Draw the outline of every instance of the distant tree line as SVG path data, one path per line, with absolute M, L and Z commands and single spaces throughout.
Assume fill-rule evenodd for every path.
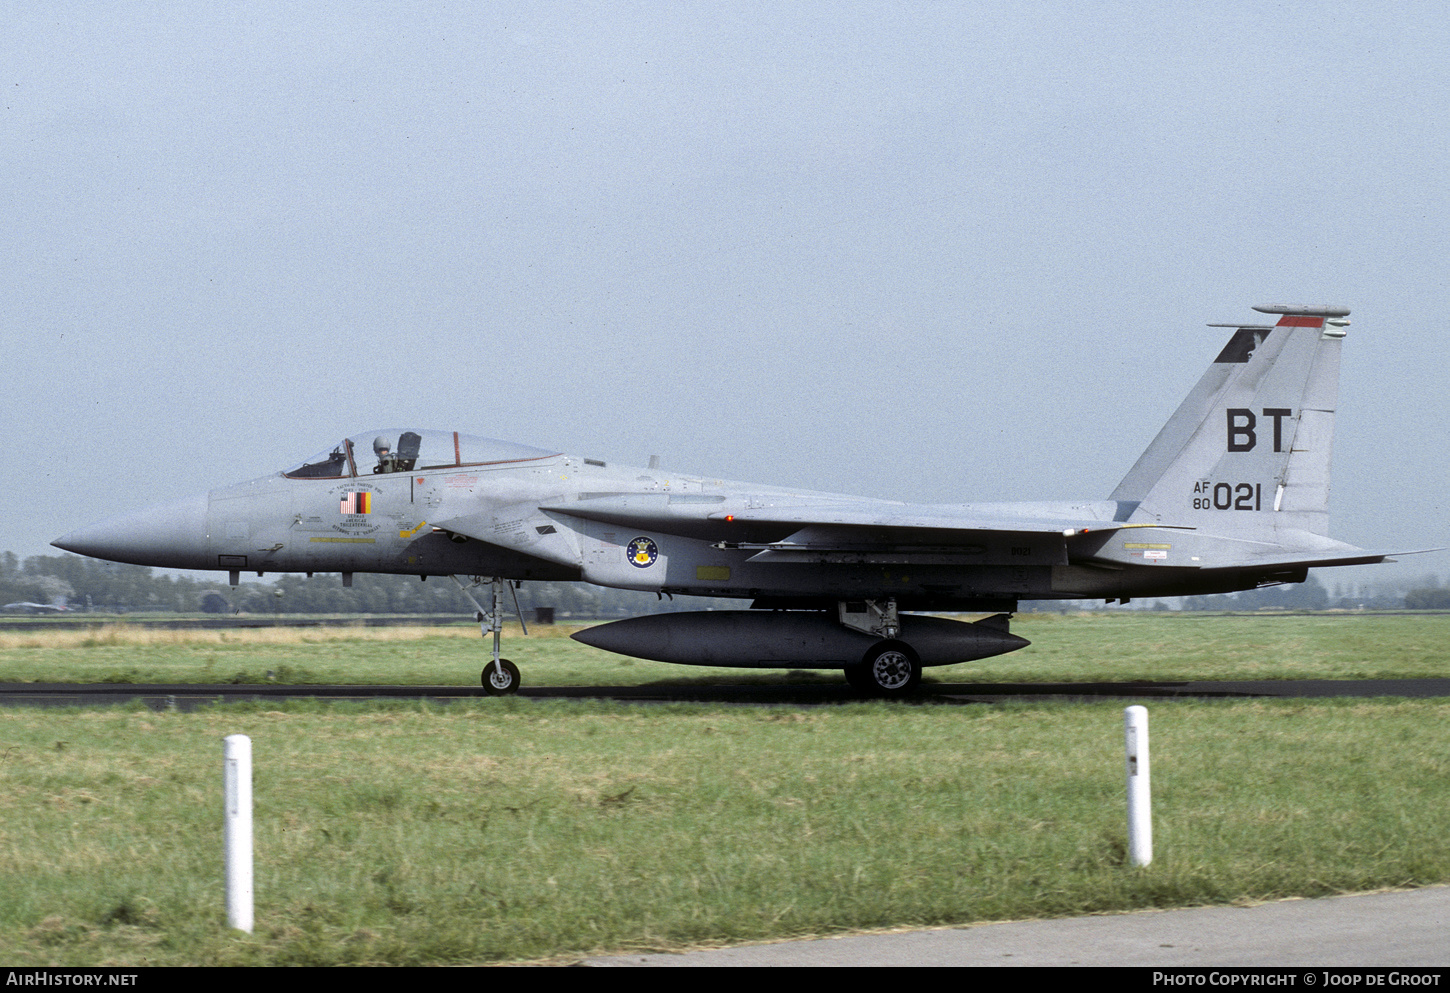
M 1296 610 L 1323 610 L 1450 609 L 1450 590 L 1443 587 L 1435 576 L 1425 576 L 1402 584 L 1348 589 L 1338 586 L 1330 591 L 1312 573 L 1304 583 L 1275 586 L 1223 596 L 1187 598 L 1182 609 L 1237 610 L 1255 610 L 1269 608 Z
M 1409 591 L 1405 597 L 1405 608 L 1410 609 L 1423 609 L 1450 610 L 1450 588 L 1420 588 Z
M 1185 611 L 1253 611 L 1265 609 L 1308 611 L 1337 609 L 1350 610 L 1450 609 L 1450 588 L 1443 586 L 1435 576 L 1423 576 L 1406 584 L 1347 589 L 1337 586 L 1331 591 L 1312 573 L 1305 582 L 1268 587 L 1235 593 L 1171 598 L 1146 598 L 1134 601 L 1132 605 L 1152 609 L 1173 609 Z M 1085 601 L 1035 601 L 1023 603 L 1022 610 L 1070 611 L 1083 609 Z M 1101 601 L 1089 602 L 1094 606 L 1102 606 Z

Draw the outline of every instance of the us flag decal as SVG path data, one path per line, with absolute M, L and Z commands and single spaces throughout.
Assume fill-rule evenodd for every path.
M 371 494 L 367 492 L 350 492 L 343 494 L 340 504 L 340 510 L 342 514 L 369 514 L 371 510 Z

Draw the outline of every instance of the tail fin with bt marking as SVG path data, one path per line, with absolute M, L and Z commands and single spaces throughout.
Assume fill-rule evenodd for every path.
M 1275 324 L 1232 325 L 1234 333 L 1202 378 L 1115 490 L 1110 498 L 1137 504 L 1128 519 L 1129 523 L 1175 525 L 1227 536 L 1274 541 L 1290 532 L 1327 536 L 1330 463 L 1341 345 L 1350 311 L 1343 307 L 1267 305 L 1253 309 L 1279 318 Z

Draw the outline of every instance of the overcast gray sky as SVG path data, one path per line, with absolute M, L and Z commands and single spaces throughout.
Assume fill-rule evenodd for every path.
M 896 3 L 420 4 L 7 3 L 0 40 L 0 248 L 6 460 L 1 550 L 47 555 L 51 538 L 113 514 L 285 468 L 349 435 L 396 424 L 451 429 L 587 455 L 733 478 L 920 501 L 1106 497 L 1222 345 L 1225 332 L 1203 324 L 1255 318 L 1250 305 L 1273 301 L 1348 304 L 1332 503 L 1334 536 L 1369 547 L 1450 545 L 1446 511 L 1450 368 L 1445 359 L 1450 247 L 1450 24 L 1440 3 Z M 1445 554 L 1419 558 L 1416 571 L 1446 571 Z

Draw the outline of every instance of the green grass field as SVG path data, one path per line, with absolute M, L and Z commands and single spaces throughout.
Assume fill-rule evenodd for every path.
M 976 662 L 927 670 L 927 680 L 986 682 L 1346 678 L 1423 678 L 1450 675 L 1450 615 L 1271 614 L 1226 616 L 1197 613 L 1113 612 L 1075 615 L 1023 614 L 1013 620 L 1013 630 L 1034 643 L 1020 652 Z M 0 681 L 180 683 L 259 682 L 271 678 L 284 683 L 392 683 L 418 685 L 474 685 L 491 649 L 472 624 L 448 627 L 242 629 L 233 631 L 164 631 L 111 625 L 75 632 L 0 632 Z M 666 681 L 776 681 L 782 672 L 687 667 L 625 658 L 583 646 L 566 638 L 572 627 L 534 627 L 526 638 L 514 627 L 505 631 L 505 655 L 520 665 L 525 686 L 628 685 Z M 817 678 L 841 681 L 840 672 L 826 671 Z
M 591 952 L 673 948 L 897 926 L 947 924 L 1319 895 L 1450 881 L 1450 700 L 1151 701 L 1156 861 L 1144 870 L 1126 865 L 1121 702 L 940 706 L 864 703 L 828 707 L 654 706 L 503 699 L 428 705 L 235 704 L 188 714 L 125 708 L 0 711 L 0 958 L 10 964 L 439 964 L 569 959 Z M 1034 648 L 998 661 L 989 678 L 1205 678 L 1323 675 L 1441 675 L 1434 653 L 1442 618 L 1162 618 L 1023 618 Z M 97 633 L 91 645 L 3 646 L 7 674 L 18 656 L 33 680 L 90 667 L 208 680 L 267 665 L 389 681 L 443 682 L 440 666 L 477 666 L 482 642 L 467 637 L 370 638 L 358 631 L 333 640 L 139 644 L 129 633 Z M 234 732 L 253 736 L 256 765 L 257 930 L 249 937 L 224 925 L 220 791 L 222 738 Z M 620 661 L 559 638 L 515 639 L 526 678 L 610 682 L 725 673 Z M 1274 663 L 1267 641 L 1294 657 Z M 1033 650 L 1044 673 L 1021 662 Z

